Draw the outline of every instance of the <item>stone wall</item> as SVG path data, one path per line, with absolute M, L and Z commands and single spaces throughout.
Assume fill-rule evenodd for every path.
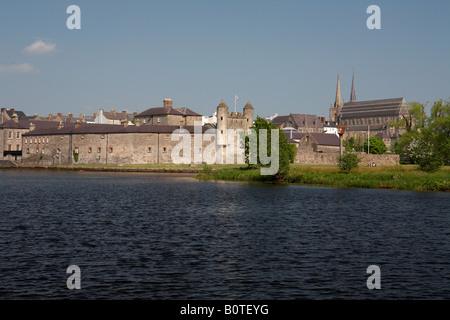
M 303 164 L 328 165 L 333 165 L 337 164 L 338 153 L 329 153 L 307 152 L 301 152 L 300 149 L 295 159 L 294 163 Z M 360 166 L 369 165 L 367 164 L 375 162 L 376 165 L 399 165 L 399 155 L 395 154 L 382 154 L 380 155 L 360 153 L 359 158 L 361 159 Z

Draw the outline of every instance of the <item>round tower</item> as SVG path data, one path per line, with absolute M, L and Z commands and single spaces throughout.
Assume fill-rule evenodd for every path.
M 217 110 L 217 129 L 221 131 L 225 132 L 227 128 L 227 122 L 229 113 L 228 112 L 228 107 L 223 100 L 222 100 L 220 104 L 218 105 Z
M 249 100 L 245 106 L 244 105 L 243 114 L 246 119 L 247 119 L 246 130 L 247 130 L 253 125 L 254 113 L 254 109 Z

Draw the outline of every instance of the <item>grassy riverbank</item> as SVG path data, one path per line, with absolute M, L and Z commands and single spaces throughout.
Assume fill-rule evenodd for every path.
M 450 192 L 450 167 L 445 167 L 434 173 L 425 173 L 417 170 L 416 166 L 405 165 L 397 166 L 360 167 L 349 174 L 339 172 L 339 169 L 335 166 L 292 165 L 286 183 L 340 187 L 372 188 L 385 189 L 405 190 L 428 191 L 443 191 Z M 199 179 L 214 180 L 257 181 L 266 181 L 271 178 L 267 176 L 261 176 L 259 169 L 249 169 L 245 167 L 223 169 L 212 172 L 199 174 Z

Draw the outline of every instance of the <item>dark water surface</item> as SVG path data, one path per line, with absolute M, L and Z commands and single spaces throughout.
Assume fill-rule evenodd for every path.
M 350 189 L 215 182 L 201 182 L 190 176 L 167 174 L 64 172 L 0 170 L 0 299 L 223 299 L 450 299 L 450 194 L 384 190 Z M 66 285 L 68 265 L 78 265 L 81 270 L 81 290 L 69 290 Z M 368 265 L 378 265 L 381 270 L 381 290 L 369 290 L 366 285 Z

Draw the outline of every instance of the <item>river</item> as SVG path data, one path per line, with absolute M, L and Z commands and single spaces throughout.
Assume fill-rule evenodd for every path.
M 198 181 L 193 175 L 145 173 L 124 173 L 24 170 L 0 170 L 0 299 L 291 299 L 450 299 L 450 193 L 440 193 L 365 189 L 353 189 L 232 182 Z M 69 275 L 65 270 L 71 265 L 79 266 L 81 289 L 69 290 L 66 283 Z M 381 289 L 369 290 L 365 281 L 372 275 L 366 272 L 371 264 L 379 267 Z

